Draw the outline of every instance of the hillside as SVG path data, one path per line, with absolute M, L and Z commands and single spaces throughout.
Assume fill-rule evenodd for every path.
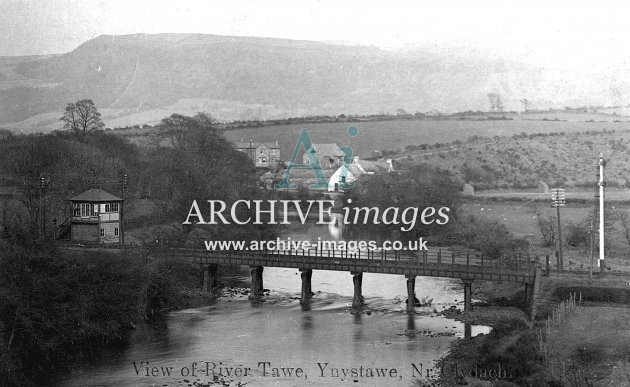
M 393 156 L 402 162 L 426 162 L 440 165 L 451 170 L 463 180 L 479 188 L 536 188 L 541 180 L 550 186 L 577 187 L 593 193 L 599 155 L 602 151 L 607 162 L 606 177 L 609 187 L 626 187 L 630 182 L 630 130 L 626 127 L 618 130 L 591 130 L 571 132 L 523 133 L 507 137 L 479 138 L 466 142 L 457 142 L 427 149 L 411 145 L 407 147 L 407 151 Z
M 68 102 L 83 98 L 92 98 L 102 111 L 106 126 L 115 127 L 155 122 L 175 112 L 193 114 L 198 111 L 206 111 L 222 121 L 327 114 L 369 114 L 377 112 L 396 112 L 399 108 L 411 112 L 485 110 L 489 108 L 488 93 L 499 93 L 507 110 L 521 109 L 520 98 L 530 99 L 532 108 L 626 104 L 610 91 L 620 83 L 606 74 L 592 75 L 531 67 L 481 52 L 462 52 L 446 49 L 439 51 L 392 52 L 372 47 L 345 46 L 315 42 L 262 38 L 231 37 L 194 34 L 159 34 L 148 35 L 101 36 L 84 43 L 71 52 L 56 56 L 0 58 L 0 125 L 24 131 L 47 130 L 59 127 L 58 116 Z

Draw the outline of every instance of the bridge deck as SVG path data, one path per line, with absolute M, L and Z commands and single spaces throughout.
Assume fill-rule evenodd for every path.
M 170 248 L 161 251 L 168 255 L 194 259 L 203 264 L 227 264 L 308 269 L 374 273 L 455 278 L 472 280 L 513 281 L 521 283 L 532 283 L 538 261 L 526 255 L 500 259 L 488 259 L 481 256 L 458 253 L 446 250 L 416 252 L 402 251 L 362 251 L 352 252 L 336 250 L 289 250 L 260 252 L 242 251 L 209 251 L 201 249 L 179 248 Z

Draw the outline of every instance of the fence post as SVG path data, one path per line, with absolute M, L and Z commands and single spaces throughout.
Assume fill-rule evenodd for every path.
M 556 264 L 557 270 L 561 271 L 562 269 L 560 265 L 560 258 L 558 252 L 558 251 L 555 252 L 556 260 Z
M 550 274 L 550 258 L 548 254 L 546 256 L 546 276 L 549 276 Z
M 469 253 L 466 254 L 466 258 L 467 274 L 471 273 L 470 272 L 469 270 L 470 268 L 470 258 Z

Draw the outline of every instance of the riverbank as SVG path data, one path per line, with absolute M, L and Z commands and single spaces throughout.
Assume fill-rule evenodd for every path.
M 592 280 L 583 274 L 555 273 L 548 277 L 542 277 L 541 288 L 536 307 L 536 321 L 529 321 L 522 287 L 509 283 L 478 283 L 474 290 L 475 297 L 480 300 L 471 312 L 462 312 L 452 308 L 441 313 L 458 321 L 493 326 L 493 331 L 488 335 L 480 335 L 474 338 L 457 340 L 451 344 L 449 354 L 438 361 L 437 366 L 445 369 L 438 378 L 439 385 L 449 386 L 466 384 L 478 386 L 543 385 L 550 383 L 557 385 L 590 386 L 595 385 L 608 386 L 630 384 L 630 367 L 627 362 L 630 357 L 630 286 L 630 275 L 625 273 L 596 274 Z M 572 296 L 576 299 L 574 308 L 567 308 L 560 319 L 557 305 Z M 451 372 L 455 364 L 459 372 Z
M 492 327 L 492 331 L 487 335 L 480 335 L 470 338 L 459 339 L 451 343 L 448 355 L 438 360 L 436 366 L 440 370 L 437 383 L 441 386 L 451 386 L 468 384 L 477 386 L 492 385 L 510 386 L 513 380 L 519 385 L 544 385 L 538 378 L 532 378 L 532 374 L 536 374 L 539 368 L 539 363 L 536 337 L 531 329 L 525 311 L 513 306 L 477 305 L 472 312 L 460 312 L 454 308 L 441 313 L 460 322 L 488 325 Z
M 60 250 L 47 246 L 27 247 L 4 243 L 0 248 L 0 330 L 4 332 L 0 337 L 0 385 L 30 385 L 43 383 L 53 375 L 64 371 L 75 361 L 88 361 L 102 351 L 114 347 L 124 347 L 130 334 L 139 324 L 152 321 L 169 311 L 207 305 L 215 300 L 214 294 L 201 291 L 203 278 L 199 266 L 188 260 L 176 260 L 167 258 L 151 259 L 139 252 L 127 251 L 123 254 L 104 251 L 77 252 Z M 222 268 L 223 272 L 233 268 Z

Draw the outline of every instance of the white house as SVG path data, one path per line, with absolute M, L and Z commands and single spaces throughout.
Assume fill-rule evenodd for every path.
M 393 171 L 392 159 L 388 159 L 385 161 L 376 161 L 360 160 L 359 157 L 355 156 L 352 163 L 347 166 L 343 165 L 337 169 L 329 179 L 328 191 L 335 191 L 340 189 L 341 183 L 345 180 L 346 183 L 352 183 L 364 175 L 372 175 L 382 173 L 388 173 Z

